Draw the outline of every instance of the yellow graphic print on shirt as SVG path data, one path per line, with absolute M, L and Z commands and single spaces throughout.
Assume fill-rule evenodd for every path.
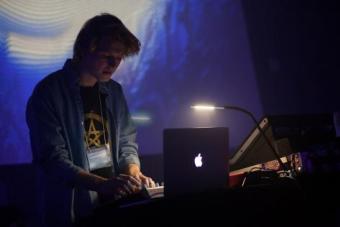
M 88 147 L 99 147 L 105 144 L 105 141 L 108 142 L 107 139 L 107 120 L 106 122 L 104 118 L 105 126 L 105 140 L 104 138 L 104 134 L 102 120 L 101 116 L 93 112 L 92 112 L 85 114 L 85 138 Z

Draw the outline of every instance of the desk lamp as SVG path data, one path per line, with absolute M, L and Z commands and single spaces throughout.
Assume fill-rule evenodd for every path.
M 227 109 L 239 111 L 244 113 L 251 117 L 251 118 L 254 122 L 257 128 L 260 132 L 261 134 L 264 138 L 266 142 L 269 146 L 271 151 L 272 151 L 280 165 L 284 171 L 288 171 L 288 170 L 285 164 L 282 162 L 280 157 L 278 153 L 275 149 L 270 141 L 261 128 L 259 124 L 253 114 L 245 109 L 244 109 L 240 107 L 227 105 L 223 106 L 219 106 L 201 105 L 195 105 L 190 107 L 196 110 L 207 111 L 222 110 Z

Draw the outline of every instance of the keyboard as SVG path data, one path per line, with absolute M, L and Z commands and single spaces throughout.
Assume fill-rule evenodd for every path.
M 147 194 L 148 194 L 150 198 L 159 198 L 164 196 L 164 186 L 155 186 L 157 187 L 147 188 L 146 187 Z
M 120 208 L 124 208 L 134 206 L 136 205 L 148 203 L 154 199 L 160 198 L 164 197 L 164 186 L 158 186 L 150 188 L 145 187 L 140 193 L 129 196 L 121 199 L 116 202 Z

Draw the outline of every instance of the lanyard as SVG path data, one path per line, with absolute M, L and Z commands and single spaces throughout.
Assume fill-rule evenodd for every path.
M 106 135 L 106 129 L 103 115 L 103 111 L 101 98 L 99 90 L 99 86 L 98 88 L 98 95 L 99 105 L 100 111 L 101 121 L 103 128 L 104 143 L 105 145 L 107 144 Z M 85 136 L 85 140 L 86 144 L 88 150 L 91 150 L 89 144 L 87 136 Z M 85 128 L 85 126 L 83 123 L 84 131 L 87 132 Z

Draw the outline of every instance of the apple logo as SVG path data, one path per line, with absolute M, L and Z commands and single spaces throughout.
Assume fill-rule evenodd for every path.
M 201 167 L 203 165 L 201 153 L 200 153 L 195 157 L 194 162 L 196 167 Z

